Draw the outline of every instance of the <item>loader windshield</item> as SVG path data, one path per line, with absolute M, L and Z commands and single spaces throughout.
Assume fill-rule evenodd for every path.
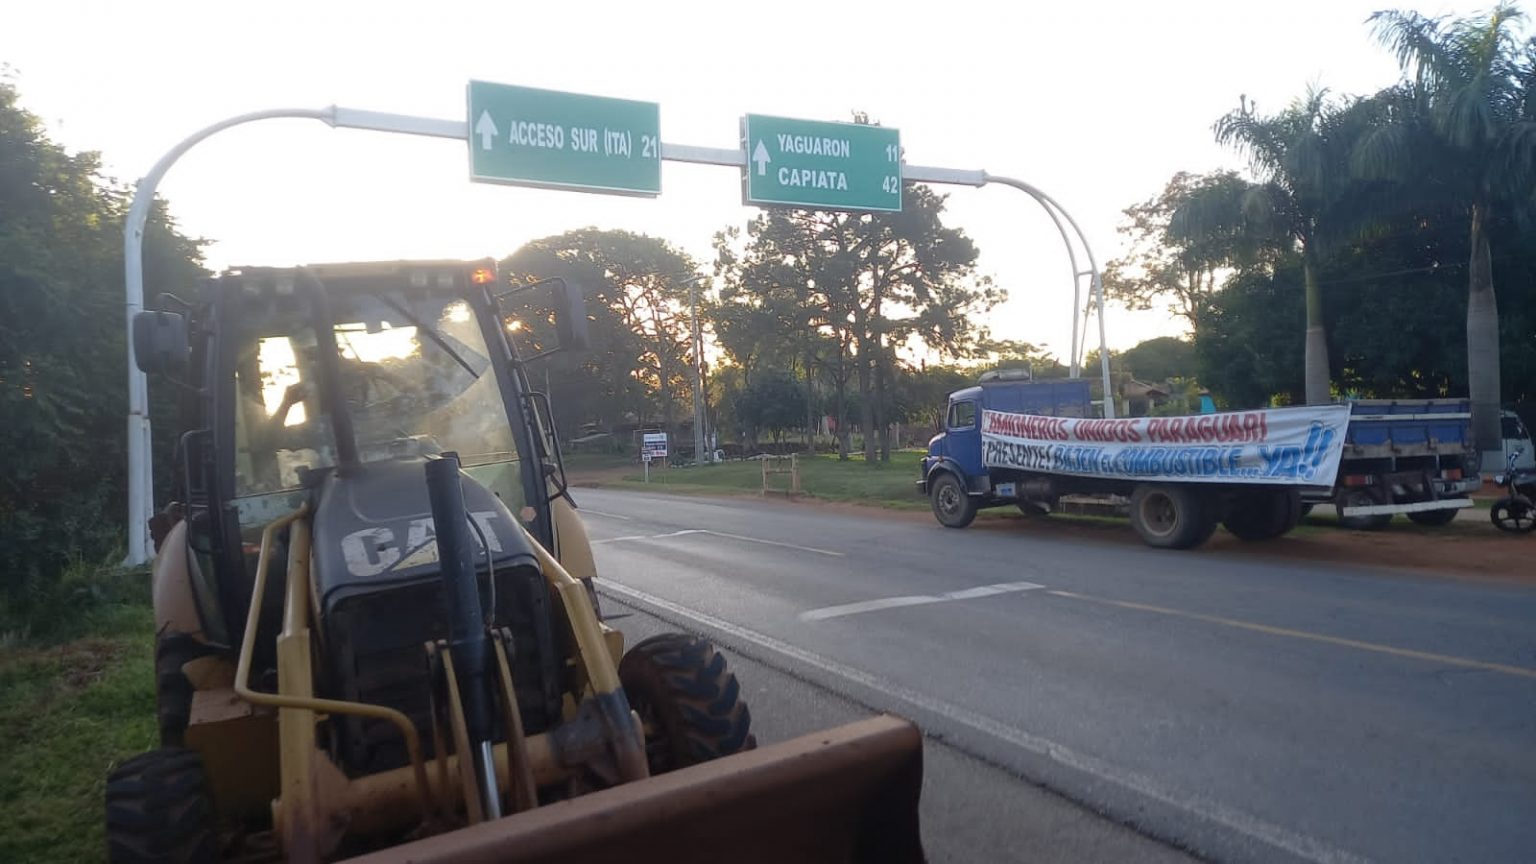
M 394 288 L 355 289 L 330 291 L 331 318 L 338 356 L 341 399 L 351 417 L 359 458 L 364 463 L 458 451 L 464 469 L 516 510 L 522 499 L 515 445 L 480 325 L 469 303 L 456 294 Z M 256 496 L 298 488 L 302 469 L 335 466 L 337 457 L 331 413 L 322 399 L 314 323 L 300 308 L 259 321 L 242 348 L 245 360 L 236 377 L 241 410 L 238 414 L 237 496 Z

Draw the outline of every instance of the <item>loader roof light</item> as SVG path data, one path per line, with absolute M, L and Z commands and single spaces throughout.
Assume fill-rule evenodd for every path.
M 477 285 L 482 285 L 492 283 L 495 279 L 495 273 L 489 268 L 481 267 L 473 270 L 471 276 L 471 281 Z
M 450 272 L 441 272 L 436 275 L 436 288 L 444 290 L 451 289 L 454 285 L 454 274 Z
M 293 279 L 289 278 L 281 278 L 276 281 L 275 286 L 276 293 L 281 296 L 290 296 L 294 293 L 295 287 L 295 283 Z
M 411 272 L 409 280 L 411 288 L 426 288 L 429 283 L 429 277 L 426 272 L 417 270 Z

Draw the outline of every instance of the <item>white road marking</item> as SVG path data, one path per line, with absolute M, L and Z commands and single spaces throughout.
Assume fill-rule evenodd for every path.
M 807 621 L 815 621 L 887 609 L 944 602 L 939 597 L 923 595 L 891 597 L 815 609 L 800 614 L 799 619 Z
M 1040 589 L 1045 586 L 1029 582 L 1014 582 L 979 586 L 938 595 L 916 595 L 892 597 L 819 608 L 801 613 L 798 617 L 805 621 L 816 621 L 886 609 L 972 599 L 1000 594 Z
M 1123 769 L 1105 760 L 1073 750 L 1061 744 L 798 647 L 768 635 L 680 605 L 660 597 L 599 577 L 594 580 L 600 589 L 617 600 L 664 618 L 681 618 L 712 631 L 847 680 L 921 710 L 1081 772 L 1097 780 L 1117 786 L 1223 826 L 1235 832 L 1319 864 L 1369 864 L 1370 859 L 1330 845 L 1321 840 L 1269 822 L 1217 800 L 1173 789 L 1146 775 Z
M 836 551 L 798 545 L 789 543 L 709 530 L 701 530 L 704 533 L 719 537 L 786 548 L 834 557 L 844 557 L 844 553 Z
M 1020 582 L 1000 583 L 975 587 L 946 593 L 939 596 L 949 600 L 959 600 L 972 599 L 999 594 L 1040 589 L 1045 587 L 1036 583 L 1021 581 Z
M 828 556 L 843 557 L 844 553 L 836 551 L 735 534 L 704 529 L 685 529 L 672 532 L 650 535 L 631 535 L 590 541 L 595 544 L 642 540 L 663 539 L 691 535 L 709 535 L 722 538 L 793 549 Z
M 580 507 L 577 511 L 581 514 L 588 514 L 624 521 L 633 521 L 633 517 L 605 512 L 591 509 L 586 507 Z

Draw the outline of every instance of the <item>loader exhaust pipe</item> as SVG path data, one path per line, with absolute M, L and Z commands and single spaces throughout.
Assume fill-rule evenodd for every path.
M 449 451 L 425 464 L 425 474 L 447 604 L 449 639 L 471 753 L 458 756 L 472 758 L 485 818 L 498 819 L 502 811 L 494 763 L 491 757 L 492 730 L 490 648 L 475 572 L 475 547 L 471 544 L 467 510 L 464 502 L 458 454 Z

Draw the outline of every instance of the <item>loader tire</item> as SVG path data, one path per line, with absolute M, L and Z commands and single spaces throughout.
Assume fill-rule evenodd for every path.
M 620 660 L 619 677 L 630 704 L 645 725 L 647 755 L 652 774 L 663 773 L 754 748 L 757 744 L 750 730 L 750 712 L 741 697 L 739 681 L 726 667 L 725 657 L 708 641 L 688 634 L 658 634 L 637 644 Z
M 108 861 L 117 864 L 185 864 L 214 861 L 217 852 L 213 821 L 212 804 L 201 759 L 195 751 L 165 746 L 125 761 L 110 774 L 105 789 L 106 831 Z

